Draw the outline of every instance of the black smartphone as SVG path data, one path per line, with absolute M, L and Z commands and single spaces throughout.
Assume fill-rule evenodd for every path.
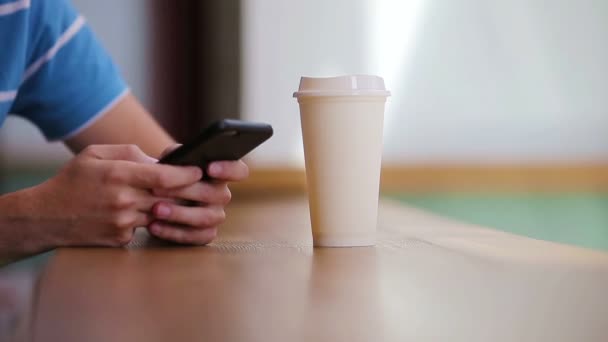
M 207 165 L 213 161 L 232 160 L 236 160 L 240 159 L 267 140 L 273 135 L 273 129 L 271 125 L 263 123 L 245 121 L 228 119 L 224 119 L 214 123 L 208 127 L 194 140 L 181 146 L 164 157 L 158 162 L 165 164 L 191 166 L 199 166 L 206 172 Z

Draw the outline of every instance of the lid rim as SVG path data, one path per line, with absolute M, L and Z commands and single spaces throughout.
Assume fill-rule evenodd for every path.
M 315 78 L 316 77 L 301 77 L 299 89 L 293 93 L 293 97 L 297 98 L 306 97 L 352 96 L 377 96 L 388 97 L 392 95 L 386 88 L 382 77 L 374 75 L 345 75 L 343 76 Z
M 346 97 L 361 96 L 384 97 L 391 97 L 391 92 L 387 90 L 361 90 L 359 91 L 302 91 L 294 92 L 293 95 L 294 98 L 310 97 L 335 97 L 339 96 Z

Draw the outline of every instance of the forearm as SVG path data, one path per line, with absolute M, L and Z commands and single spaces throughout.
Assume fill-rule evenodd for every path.
M 39 215 L 39 199 L 35 194 L 35 188 L 30 188 L 0 196 L 0 265 L 31 255 L 43 252 L 51 249 L 56 246 L 59 242 L 52 237 L 52 227 L 45 226 L 45 222 Z
M 163 151 L 169 146 L 173 145 L 175 142 L 138 101 L 132 94 L 128 94 L 122 99 L 101 118 L 92 125 L 74 137 L 65 142 L 76 154 L 89 145 L 96 144 L 133 144 L 137 145 L 147 154 L 153 157 L 158 158 Z

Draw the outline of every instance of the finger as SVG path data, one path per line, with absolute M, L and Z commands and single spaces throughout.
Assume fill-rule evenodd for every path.
M 175 198 L 209 204 L 226 205 L 231 201 L 231 193 L 226 183 L 222 182 L 220 183 L 198 182 L 196 183 L 185 187 L 168 190 L 158 189 L 154 189 L 154 194 L 157 196 L 169 198 Z
M 145 154 L 137 145 L 132 144 L 130 145 L 90 145 L 81 153 L 103 160 L 122 160 L 140 163 L 147 163 L 149 164 L 158 162 L 158 160 Z
M 110 236 L 118 237 L 127 242 L 129 241 L 134 229 L 138 227 L 143 227 L 147 226 L 152 223 L 154 219 L 151 215 L 134 211 L 136 212 L 126 212 L 114 215 L 108 223 L 114 228 L 109 232 L 111 232 Z
M 247 178 L 249 174 L 248 167 L 243 161 L 239 160 L 237 161 L 220 161 L 214 162 L 209 165 L 207 170 L 208 174 L 211 178 L 220 180 L 229 181 L 239 181 L 243 180 Z
M 115 181 L 125 183 L 141 189 L 169 189 L 182 187 L 196 183 L 202 178 L 202 172 L 200 168 L 193 166 L 176 166 L 160 164 L 145 164 L 122 161 L 118 161 L 111 164 L 108 168 L 106 177 L 111 181 Z
M 204 228 L 216 226 L 222 224 L 225 220 L 225 213 L 222 207 L 190 207 L 177 205 L 164 202 L 160 202 L 155 205 L 152 210 L 153 216 L 157 219 L 199 228 Z
M 138 189 L 127 186 L 119 186 L 121 187 L 110 188 L 105 193 L 104 198 L 100 198 L 99 200 L 107 205 L 111 209 L 121 211 L 134 210 L 142 212 L 149 213 L 152 211 L 152 207 L 157 203 L 162 201 L 170 203 L 176 203 L 179 201 L 174 198 L 170 198 L 153 195 L 149 190 Z
M 149 225 L 154 221 L 154 217 L 150 214 L 139 212 L 137 212 L 135 218 L 133 228 L 140 227 L 144 227 Z
M 160 202 L 177 203 L 176 199 L 163 196 L 156 196 L 152 194 L 149 190 L 137 189 L 133 189 L 134 196 L 135 200 L 135 207 L 138 211 L 146 213 L 151 213 L 153 207 L 156 203 Z
M 210 243 L 217 235 L 217 227 L 212 227 L 204 229 L 193 229 L 186 227 L 180 227 L 161 222 L 155 221 L 149 225 L 148 230 L 151 234 L 159 238 L 183 244 L 200 245 L 204 245 Z

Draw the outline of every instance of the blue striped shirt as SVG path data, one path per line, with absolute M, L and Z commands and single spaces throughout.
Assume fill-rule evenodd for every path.
M 81 15 L 77 13 L 68 0 L 0 0 L 0 125 L 5 119 L 6 115 L 10 113 L 24 117 L 38 126 L 48 140 L 61 140 L 71 137 L 92 123 L 106 111 L 127 92 L 127 88 L 116 67 L 108 55 L 103 49 Z

